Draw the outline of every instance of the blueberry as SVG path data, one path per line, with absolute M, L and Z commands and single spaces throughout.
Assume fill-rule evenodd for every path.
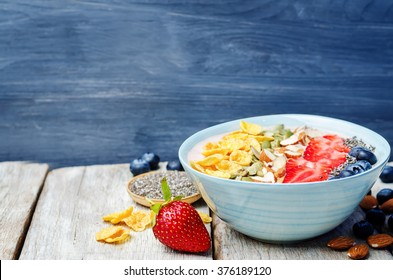
M 366 171 L 372 168 L 372 166 L 368 161 L 364 160 L 360 160 L 355 163 L 362 167 L 364 171 Z
M 355 236 L 362 239 L 366 239 L 369 236 L 373 234 L 374 230 L 374 226 L 367 221 L 363 220 L 354 224 L 352 229 Z
M 350 150 L 348 154 L 351 156 L 356 158 L 360 150 L 364 149 L 363 148 L 359 146 L 355 146 L 357 147 L 354 147 Z
M 361 173 L 365 171 L 362 166 L 356 163 L 352 164 L 350 164 L 344 169 L 350 171 L 351 171 L 355 174 Z
M 383 188 L 385 189 L 381 189 L 377 194 L 377 198 L 379 205 L 381 205 L 388 200 L 393 198 L 393 189 Z
M 145 160 L 141 159 L 135 159 L 131 162 L 130 166 L 130 170 L 134 176 L 150 171 L 150 167 L 149 163 Z
M 345 170 L 342 170 L 338 176 L 340 177 L 338 178 L 344 178 L 349 177 L 355 175 L 355 171 L 354 173 L 353 171 L 344 169 Z
M 380 178 L 382 182 L 387 183 L 392 183 L 393 181 L 393 166 L 385 166 L 380 175 Z
M 377 162 L 377 158 L 374 153 L 373 153 L 369 150 L 365 148 L 359 147 L 355 147 L 350 150 L 349 155 L 356 158 L 358 160 L 365 160 L 369 162 L 369 163 L 373 165 L 374 164 Z
M 366 220 L 370 222 L 372 224 L 376 226 L 383 226 L 385 222 L 385 217 L 386 219 L 385 213 L 380 209 L 375 208 L 368 211 L 367 210 L 366 216 Z
M 391 229 L 389 230 L 393 232 L 393 215 L 391 215 L 388 219 L 388 228 Z
M 142 159 L 148 162 L 151 170 L 155 170 L 158 169 L 159 164 L 160 160 L 159 156 L 153 153 L 149 152 L 142 155 Z
M 175 160 L 173 161 L 169 161 L 166 168 L 168 169 L 166 170 L 173 170 L 184 171 L 184 169 L 179 160 Z
M 361 150 L 358 155 L 357 158 L 359 160 L 365 160 L 369 162 L 369 163 L 373 165 L 374 164 L 377 162 L 377 156 L 376 158 L 375 154 L 368 150 Z

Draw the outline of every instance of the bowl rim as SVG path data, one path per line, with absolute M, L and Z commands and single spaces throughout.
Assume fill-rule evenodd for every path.
M 309 187 L 314 186 L 319 188 L 321 184 L 325 184 L 331 182 L 341 182 L 351 180 L 355 178 L 360 178 L 367 175 L 374 170 L 386 164 L 389 160 L 391 150 L 390 145 L 384 137 L 378 133 L 366 127 L 341 119 L 319 115 L 307 114 L 272 114 L 270 115 L 264 115 L 248 117 L 238 119 L 220 123 L 198 131 L 190 136 L 185 140 L 183 142 L 179 148 L 178 152 L 178 156 L 183 166 L 186 165 L 185 171 L 188 169 L 205 178 L 210 179 L 218 180 L 218 182 L 234 184 L 232 183 L 240 184 L 245 187 L 250 188 L 259 187 L 267 188 L 282 189 L 293 188 L 294 186 L 303 187 Z M 243 121 L 252 121 L 252 119 L 262 118 L 266 117 L 275 117 L 294 118 L 298 117 L 305 118 L 309 117 L 342 122 L 342 123 L 362 129 L 375 136 L 380 138 L 380 140 L 386 144 L 387 149 L 386 154 L 386 158 L 378 161 L 372 168 L 364 172 L 349 177 L 330 180 L 312 182 L 294 183 L 265 183 L 242 181 L 238 181 L 217 177 L 200 172 L 192 168 L 187 160 L 183 159 L 182 152 L 185 148 L 186 144 L 192 139 L 217 128 L 227 124 Z

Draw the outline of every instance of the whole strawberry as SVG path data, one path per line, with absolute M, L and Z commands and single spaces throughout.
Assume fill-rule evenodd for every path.
M 187 252 L 204 252 L 209 250 L 211 246 L 210 236 L 203 222 L 198 213 L 189 203 L 180 201 L 181 197 L 172 198 L 170 190 L 165 178 L 161 182 L 165 202 L 162 204 L 155 204 L 151 206 L 152 211 L 156 213 L 155 219 L 153 221 L 153 233 L 158 240 L 165 245 L 175 250 Z

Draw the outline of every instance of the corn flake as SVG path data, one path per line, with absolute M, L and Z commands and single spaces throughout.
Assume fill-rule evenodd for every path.
M 191 161 L 190 163 L 191 167 L 198 171 L 202 172 L 203 173 L 205 172 L 205 168 L 200 165 L 194 161 Z
M 261 151 L 261 146 L 260 144 L 255 138 L 251 137 L 245 140 L 245 141 L 247 145 L 246 149 L 245 150 L 245 151 L 249 151 L 251 150 L 251 146 L 253 146 L 257 151 Z
M 130 230 L 126 230 L 121 226 L 112 226 L 103 229 L 97 233 L 96 234 L 96 240 L 99 241 L 103 241 L 109 243 L 111 243 L 126 240 L 129 236 Z
M 130 230 L 124 230 L 121 234 L 120 236 L 110 237 L 104 240 L 107 243 L 111 243 L 124 241 L 128 239 L 129 237 L 130 239 Z
M 237 150 L 244 149 L 246 146 L 246 142 L 242 140 L 234 138 L 230 138 L 230 139 L 223 140 L 219 142 L 219 144 L 222 148 L 229 149 L 231 153 L 232 152 Z
M 246 140 L 249 136 L 248 134 L 244 133 L 237 133 L 235 134 L 229 134 L 223 137 L 223 140 L 233 139 Z
M 262 135 L 253 135 L 249 137 L 256 139 L 258 142 L 269 141 L 273 141 L 274 139 L 274 137 Z
M 205 171 L 206 174 L 217 177 L 229 179 L 231 176 L 231 174 L 227 172 L 223 171 L 215 170 L 209 169 L 211 168 L 207 168 Z
M 262 127 L 256 124 L 249 123 L 244 121 L 242 121 L 240 122 L 240 126 L 242 130 L 242 131 L 252 135 L 258 135 L 262 133 Z
M 196 162 L 198 164 L 203 167 L 211 166 L 217 163 L 225 158 L 225 156 L 221 154 L 214 154 Z
M 205 144 L 204 149 L 204 150 L 208 150 L 215 149 L 219 148 L 219 145 L 217 143 L 211 142 L 209 142 Z
M 209 156 L 214 154 L 218 154 L 227 155 L 230 151 L 229 149 L 223 148 L 217 148 L 215 149 L 205 150 L 201 153 L 205 156 Z
M 142 211 L 137 211 L 135 212 L 134 212 L 128 217 L 124 219 L 123 218 L 123 222 L 133 230 L 137 232 L 139 232 L 145 230 L 147 226 L 151 225 L 151 213 L 147 213 Z
M 244 151 L 238 150 L 231 153 L 230 158 L 231 161 L 243 166 L 249 166 L 252 161 L 252 155 Z
M 120 222 L 125 218 L 129 216 L 130 216 L 133 211 L 133 207 L 131 207 L 121 212 L 118 212 L 112 213 L 103 217 L 102 219 L 105 221 L 111 222 L 113 224 L 117 224 Z
M 218 170 L 221 171 L 230 173 L 232 175 L 234 174 L 242 168 L 243 167 L 234 162 L 227 160 L 222 160 L 215 165 Z

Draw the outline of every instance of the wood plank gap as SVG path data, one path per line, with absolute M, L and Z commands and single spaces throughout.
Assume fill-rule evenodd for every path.
M 27 234 L 31 224 L 32 218 L 34 214 L 37 204 L 42 192 L 47 176 L 50 171 L 51 170 L 47 169 L 44 176 L 43 180 L 39 188 L 36 198 L 33 203 L 29 215 L 24 224 L 24 227 L 23 232 L 18 241 L 15 252 L 13 256 L 14 261 L 19 259 L 19 258 L 25 242 Z

